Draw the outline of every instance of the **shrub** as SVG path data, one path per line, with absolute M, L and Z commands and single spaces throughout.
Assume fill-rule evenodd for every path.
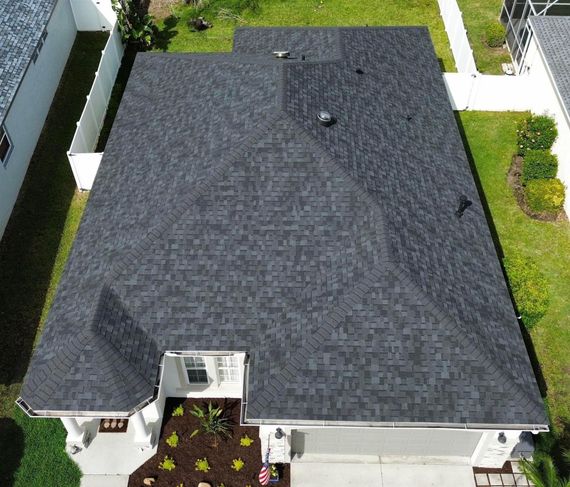
M 558 166 L 558 158 L 548 150 L 538 150 L 532 149 L 527 151 L 523 161 L 522 176 L 523 183 L 533 179 L 544 179 L 556 177 Z
M 532 115 L 521 121 L 517 129 L 518 147 L 518 151 L 520 155 L 525 155 L 527 151 L 532 149 L 541 150 L 547 150 L 551 148 L 557 137 L 558 133 L 555 120 L 549 116 L 543 115 Z
M 514 254 L 504 259 L 504 263 L 511 289 L 516 303 L 524 324 L 529 329 L 533 327 L 547 311 L 549 299 L 548 285 L 546 280 L 536 265 L 531 259 L 518 254 Z
M 198 471 L 205 472 L 205 473 L 209 471 L 211 467 L 210 466 L 208 461 L 206 457 L 202 458 L 204 459 L 197 459 L 195 463 L 195 470 Z
M 191 414 L 199 419 L 202 430 L 206 433 L 212 435 L 214 439 L 213 447 L 216 448 L 221 437 L 230 438 L 232 435 L 230 423 L 228 418 L 224 417 L 222 407 L 214 407 L 209 401 L 207 409 L 203 409 L 196 405 L 194 405 Z
M 163 470 L 170 471 L 174 470 L 176 466 L 173 458 L 166 455 L 163 461 L 159 463 L 159 469 Z
M 565 189 L 563 184 L 558 178 L 552 179 L 537 179 L 528 181 L 524 189 L 526 200 L 529 207 L 534 211 L 541 212 L 545 212 L 553 214 L 558 214 L 561 210 L 563 206 L 565 198 Z
M 244 434 L 240 439 L 240 446 L 247 447 L 251 446 L 252 443 L 253 445 L 254 440 L 250 438 L 247 434 Z
M 180 417 L 184 415 L 184 409 L 182 405 L 178 405 L 174 410 L 172 414 L 173 417 Z
M 241 458 L 237 458 L 232 460 L 232 464 L 231 468 L 237 472 L 238 472 L 243 469 L 244 465 L 245 467 L 245 463 Z
M 489 47 L 501 47 L 505 41 L 506 31 L 504 26 L 499 22 L 490 22 L 486 27 L 485 34 L 485 41 Z
M 175 448 L 177 447 L 179 442 L 179 438 L 175 430 L 169 437 L 165 440 L 167 444 L 171 447 Z

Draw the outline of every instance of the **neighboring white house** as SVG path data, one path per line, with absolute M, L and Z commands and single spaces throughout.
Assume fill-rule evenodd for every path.
M 292 462 L 292 470 L 316 463 L 403 463 L 498 467 L 511 457 L 524 434 L 549 430 L 546 414 L 427 28 L 377 28 L 237 29 L 232 53 L 198 55 L 155 53 L 139 54 L 119 108 L 85 213 L 42 336 L 30 365 L 18 404 L 32 417 L 61 418 L 68 431 L 68 444 L 85 474 L 129 474 L 154 454 L 166 397 L 240 397 L 242 423 L 259 426 L 263 443 L 271 436 L 273 461 Z M 129 417 L 127 433 L 107 435 L 97 433 L 100 419 Z M 275 58 L 271 51 L 290 51 L 290 56 Z M 275 435 L 278 426 L 287 434 L 278 441 Z
M 32 155 L 45 121 L 54 95 L 78 30 L 108 30 L 113 24 L 110 0 L 38 0 L 29 2 L 4 1 L 0 3 L 0 214 L 0 239 L 4 231 L 15 203 Z

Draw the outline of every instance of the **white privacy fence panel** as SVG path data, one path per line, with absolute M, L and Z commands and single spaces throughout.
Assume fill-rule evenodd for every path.
M 90 190 L 101 158 L 101 154 L 94 153 L 103 124 L 108 104 L 123 54 L 124 50 L 117 24 L 115 24 L 110 34 L 102 54 L 95 78 L 79 121 L 68 153 L 68 157 L 79 189 Z M 96 167 L 94 172 L 92 167 Z
M 92 31 L 111 30 L 116 20 L 116 16 L 112 8 L 111 0 L 70 0 L 70 2 L 78 31 Z
M 505 111 L 524 111 L 533 109 L 532 98 L 528 93 L 532 93 L 532 80 L 527 76 L 509 76 L 455 73 L 443 73 L 444 80 L 452 106 L 454 110 Z
M 454 58 L 459 73 L 476 73 L 477 70 L 471 47 L 469 43 L 463 21 L 462 13 L 458 5 L 456 0 L 438 0 L 439 7 Z

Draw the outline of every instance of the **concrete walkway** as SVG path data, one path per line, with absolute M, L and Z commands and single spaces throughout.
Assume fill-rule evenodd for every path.
M 475 487 L 473 472 L 471 466 L 455 465 L 426 465 L 394 464 L 320 463 L 293 462 L 291 466 L 291 482 L 293 486 L 306 487 L 320 487 L 324 485 L 328 487 L 431 487 Z
M 127 487 L 128 485 L 129 475 L 84 475 L 81 479 L 80 487 Z

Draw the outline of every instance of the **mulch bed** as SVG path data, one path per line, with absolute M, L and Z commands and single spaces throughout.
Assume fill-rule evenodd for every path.
M 512 465 L 510 461 L 506 461 L 501 468 L 489 468 L 477 467 L 473 467 L 474 475 L 479 473 L 484 474 L 484 473 L 489 474 L 512 474 L 513 472 Z
M 512 189 L 518 204 L 522 211 L 528 216 L 534 219 L 542 221 L 569 221 L 566 214 L 563 209 L 559 214 L 555 215 L 551 213 L 533 211 L 527 204 L 524 194 L 524 189 L 521 180 L 523 158 L 517 155 L 513 155 L 511 166 L 508 172 L 508 182 Z
M 225 487 L 244 487 L 248 485 L 259 487 L 258 475 L 261 467 L 261 447 L 258 427 L 240 426 L 240 401 L 236 399 L 215 399 L 191 398 L 185 399 L 167 398 L 157 454 L 134 472 L 129 479 L 129 487 L 142 487 L 144 478 L 155 477 L 154 487 L 175 487 L 183 483 L 184 487 L 196 487 L 200 481 L 207 482 L 216 487 L 223 483 Z M 232 439 L 221 439 L 217 448 L 213 448 L 213 437 L 202 433 L 190 438 L 193 431 L 200 428 L 199 420 L 190 413 L 194 404 L 202 407 L 206 406 L 210 400 L 213 405 L 222 406 L 232 422 Z M 290 468 L 287 464 L 283 466 L 281 478 L 278 483 L 270 484 L 279 487 L 290 487 Z M 159 469 L 158 465 L 167 455 L 175 460 L 176 468 L 170 472 Z M 211 468 L 206 474 L 195 470 L 195 461 L 206 457 Z M 165 441 L 175 430 L 179 437 L 179 445 L 175 448 L 168 446 Z M 246 464 L 238 473 L 231 469 L 232 459 L 241 458 Z M 248 447 L 240 446 L 240 438 L 246 433 L 254 442 Z M 184 408 L 184 415 L 180 417 L 172 417 L 172 412 L 180 403 Z

